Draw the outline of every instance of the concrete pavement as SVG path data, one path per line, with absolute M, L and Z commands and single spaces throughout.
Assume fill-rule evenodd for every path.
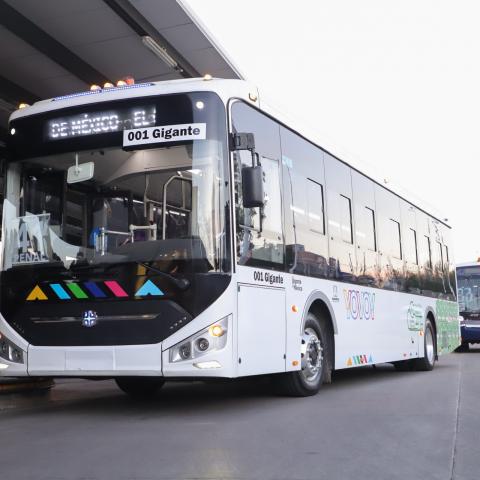
M 199 383 L 168 383 L 155 399 L 142 402 L 132 400 L 119 391 L 112 381 L 60 380 L 50 393 L 11 394 L 0 396 L 0 476 L 1 480 L 154 479 L 258 479 L 265 480 L 382 479 L 475 480 L 480 478 L 480 350 L 442 357 L 433 372 L 397 372 L 388 365 L 336 372 L 333 385 L 325 386 L 318 396 L 307 398 L 284 398 L 273 395 L 268 382 L 261 378 L 214 384 Z

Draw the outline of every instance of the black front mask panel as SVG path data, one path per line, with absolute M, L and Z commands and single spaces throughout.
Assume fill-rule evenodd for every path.
M 228 285 L 231 277 L 227 274 L 199 273 L 181 276 L 184 282 L 176 284 L 169 279 L 155 274 L 139 275 L 137 266 L 122 265 L 114 268 L 107 274 L 74 274 L 49 268 L 33 270 L 17 269 L 2 273 L 2 312 L 8 323 L 26 340 L 33 345 L 70 346 L 105 345 L 151 344 L 160 342 L 187 324 L 216 300 Z

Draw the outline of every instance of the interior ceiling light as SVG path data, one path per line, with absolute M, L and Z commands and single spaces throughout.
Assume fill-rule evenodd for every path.
M 159 58 L 167 65 L 172 68 L 176 69 L 178 68 L 178 64 L 170 55 L 165 48 L 159 45 L 152 37 L 148 36 L 142 36 L 142 43 L 153 53 Z

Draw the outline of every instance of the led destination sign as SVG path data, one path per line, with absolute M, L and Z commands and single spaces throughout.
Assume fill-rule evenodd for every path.
M 153 106 L 142 108 L 136 108 L 125 110 L 112 110 L 104 112 L 86 113 L 79 115 L 54 119 L 47 122 L 47 130 L 46 135 L 47 139 L 52 141 L 66 139 L 74 137 L 116 132 L 138 128 L 155 126 L 156 122 L 156 108 Z

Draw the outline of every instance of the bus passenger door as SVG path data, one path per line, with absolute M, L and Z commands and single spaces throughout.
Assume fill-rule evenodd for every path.
M 285 297 L 285 242 L 283 225 L 282 182 L 280 140 L 280 125 L 270 118 L 244 103 L 237 101 L 231 105 L 232 132 L 245 132 L 254 134 L 256 164 L 261 166 L 264 201 L 262 206 L 252 207 L 245 206 L 242 181 L 243 169 L 252 166 L 252 154 L 246 150 L 235 150 L 232 157 L 234 180 L 236 267 L 238 291 L 237 323 L 238 355 L 238 375 L 251 375 L 285 371 L 286 326 Z
M 281 288 L 266 287 L 254 285 L 238 284 L 238 335 L 238 376 L 244 376 L 285 371 L 285 344 L 286 340 L 285 297 L 285 290 Z

